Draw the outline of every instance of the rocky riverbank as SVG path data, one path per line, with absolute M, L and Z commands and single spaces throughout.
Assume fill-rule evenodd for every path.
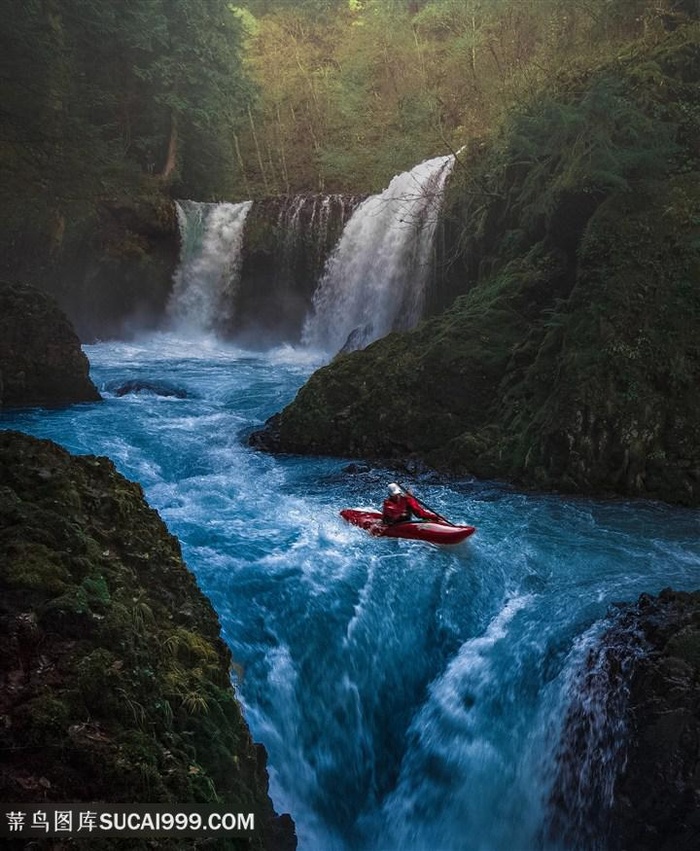
M 292 850 L 297 845 L 290 817 L 277 817 L 268 794 L 265 750 L 252 742 L 230 679 L 232 656 L 222 640 L 217 617 L 182 560 L 179 544 L 145 501 L 140 486 L 124 479 L 107 458 L 73 457 L 53 443 L 6 430 L 0 433 L 0 742 L 3 756 L 0 777 L 0 797 L 9 802 L 214 803 L 231 811 L 254 812 L 256 829 L 251 844 L 237 839 L 216 847 Z M 191 847 L 190 841 L 169 840 L 168 847 Z

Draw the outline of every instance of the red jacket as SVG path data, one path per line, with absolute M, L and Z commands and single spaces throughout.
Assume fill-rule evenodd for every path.
M 382 512 L 384 522 L 393 523 L 409 520 L 413 514 L 423 519 L 439 522 L 439 517 L 435 514 L 424 508 L 420 504 L 411 494 L 399 494 L 401 495 L 387 497 L 384 502 Z

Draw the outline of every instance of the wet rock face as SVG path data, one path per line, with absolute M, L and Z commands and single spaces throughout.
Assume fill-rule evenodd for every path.
M 64 247 L 53 275 L 43 273 L 41 287 L 55 294 L 72 321 L 82 341 L 91 342 L 99 339 L 122 338 L 140 330 L 157 328 L 165 311 L 178 258 L 178 230 L 174 204 L 165 198 L 158 201 L 135 198 L 101 200 L 96 212 L 96 217 L 85 226 L 85 231 Z
M 612 816 L 618 847 L 648 851 L 693 851 L 700 844 L 700 593 L 686 594 L 669 591 L 661 592 L 658 598 L 643 597 L 633 612 L 650 648 L 636 665 L 630 684 L 629 712 L 631 735 L 626 766 L 617 783 Z
M 27 286 L 0 284 L 0 407 L 55 406 L 100 400 L 100 395 L 89 377 L 89 364 L 70 322 L 49 295 Z
M 229 327 L 222 330 L 255 347 L 263 340 L 281 340 L 298 343 L 301 337 L 304 320 L 311 308 L 313 296 L 327 259 L 352 213 L 362 199 L 358 196 L 306 194 L 302 195 L 273 197 L 254 201 L 246 221 L 240 284 L 236 296 L 236 310 Z
M 700 591 L 690 594 L 664 590 L 656 599 L 644 594 L 636 604 L 619 610 L 612 625 L 589 656 L 585 670 L 574 688 L 557 761 L 557 775 L 551 797 L 550 835 L 570 847 L 616 851 L 696 851 L 700 834 Z
M 297 845 L 291 818 L 276 816 L 267 791 L 266 750 L 252 741 L 230 681 L 231 654 L 222 640 L 217 616 L 182 560 L 179 544 L 145 501 L 140 486 L 121 477 L 107 458 L 73 457 L 50 441 L 41 441 L 16 432 L 0 431 L 0 753 L 0 798 L 12 802 L 104 801 L 130 803 L 214 803 L 235 812 L 254 812 L 256 829 L 251 845 L 237 839 L 216 847 L 289 850 Z M 191 840 L 173 841 L 172 848 L 191 847 Z

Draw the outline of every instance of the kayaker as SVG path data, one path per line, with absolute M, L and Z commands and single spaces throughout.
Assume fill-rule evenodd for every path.
M 384 501 L 382 511 L 383 522 L 391 524 L 410 520 L 413 515 L 430 521 L 440 522 L 439 516 L 423 507 L 413 495 L 405 491 L 397 483 L 389 483 L 388 488 L 389 495 Z

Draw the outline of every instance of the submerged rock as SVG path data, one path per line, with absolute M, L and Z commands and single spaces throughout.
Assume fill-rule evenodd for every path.
M 121 477 L 107 458 L 71 456 L 55 444 L 14 432 L 0 432 L 0 594 L 0 751 L 0 799 L 11 802 L 211 803 L 236 812 L 254 812 L 256 829 L 251 842 L 231 840 L 215 847 L 271 849 L 291 849 L 297 846 L 290 817 L 277 817 L 268 794 L 265 749 L 253 743 L 230 680 L 231 654 L 221 638 L 217 616 L 182 560 L 179 544 L 145 501 L 140 486 Z M 173 841 L 167 847 L 192 847 L 191 840 Z
M 15 284 L 0 284 L 0 407 L 59 406 L 82 402 L 98 401 L 101 397 L 89 377 L 89 363 L 80 346 L 80 342 L 69 320 L 49 295 L 31 287 Z
M 109 382 L 105 385 L 105 390 L 110 392 L 119 397 L 131 394 L 144 394 L 182 399 L 188 398 L 187 392 L 183 389 L 173 385 L 165 381 L 160 381 L 144 379 L 131 379 L 129 380 L 117 380 Z

